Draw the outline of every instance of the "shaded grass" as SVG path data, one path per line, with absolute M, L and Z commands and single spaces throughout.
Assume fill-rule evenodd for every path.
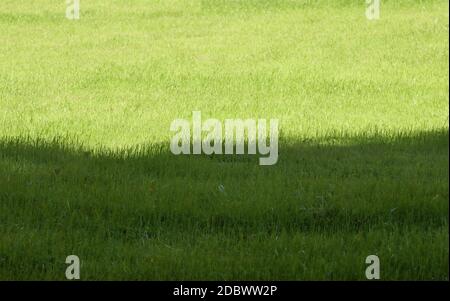
M 447 277 L 448 253 L 448 130 L 429 133 L 347 138 L 339 141 L 329 137 L 322 142 L 281 142 L 279 163 L 272 168 L 260 167 L 252 156 L 173 156 L 164 145 L 155 145 L 120 151 L 91 151 L 69 146 L 62 139 L 49 142 L 24 139 L 3 140 L 0 145 L 1 185 L 2 254 L 3 278 L 35 279 L 50 278 L 60 279 L 64 252 L 75 252 L 83 255 L 85 279 L 111 278 L 140 279 L 325 279 L 364 279 L 364 257 L 375 252 L 383 258 L 383 279 L 441 279 Z M 29 249 L 28 244 L 32 245 L 33 256 L 21 256 Z M 14 268 L 19 256 L 22 262 Z M 36 260 L 44 265 L 38 269 Z

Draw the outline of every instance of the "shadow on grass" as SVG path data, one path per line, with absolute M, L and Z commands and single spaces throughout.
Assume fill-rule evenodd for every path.
M 320 230 L 341 231 L 361 230 L 378 223 L 407 224 L 418 224 L 424 227 L 447 224 L 448 190 L 448 132 L 438 131 L 407 136 L 340 139 L 339 146 L 331 136 L 321 142 L 280 143 L 279 160 L 275 166 L 258 166 L 258 156 L 239 155 L 201 156 L 175 156 L 168 151 L 167 146 L 157 145 L 114 152 L 102 151 L 95 153 L 67 146 L 61 141 L 45 142 L 16 139 L 0 142 L 0 176 L 3 222 L 37 225 L 53 223 L 94 229 L 99 226 L 91 223 L 96 220 L 101 223 L 114 219 L 114 223 L 108 223 L 110 232 L 116 235 L 126 235 L 144 229 L 160 230 L 168 227 L 187 231 L 246 230 L 277 231 L 282 229 L 300 231 Z M 29 216 L 23 216 L 28 210 L 32 211 Z
M 53 142 L 14 138 L 1 140 L 0 145 L 0 224 L 5 245 L 18 240 L 46 239 L 50 236 L 65 237 L 72 235 L 93 244 L 110 241 L 119 241 L 132 244 L 143 240 L 160 239 L 170 243 L 172 237 L 182 236 L 186 239 L 209 235 L 227 236 L 246 241 L 262 235 L 268 239 L 291 233 L 338 236 L 376 230 L 400 233 L 415 229 L 426 231 L 448 227 L 448 130 L 408 135 L 335 138 L 329 137 L 319 141 L 280 141 L 278 164 L 271 166 L 258 166 L 258 156 L 175 156 L 169 152 L 168 145 L 153 145 L 118 151 L 89 151 L 57 139 Z M 68 237 L 69 242 L 60 242 L 74 246 L 82 243 Z M 7 254 L 2 254 L 8 262 L 17 261 Z

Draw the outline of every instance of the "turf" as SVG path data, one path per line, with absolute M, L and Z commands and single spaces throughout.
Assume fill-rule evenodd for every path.
M 381 279 L 448 279 L 449 234 L 448 229 L 449 180 L 448 133 L 449 88 L 448 1 L 382 0 L 381 18 L 375 22 L 365 19 L 365 1 L 247 0 L 81 1 L 81 20 L 72 21 L 65 19 L 65 3 L 46 0 L 36 2 L 4 0 L 0 2 L 0 279 L 65 279 L 65 257 L 75 253 L 82 260 L 81 279 L 204 280 L 276 279 L 280 280 L 365 279 L 365 257 L 375 253 L 381 260 Z M 170 123 L 177 118 L 190 119 L 194 110 L 201 110 L 203 118 L 279 118 L 281 131 L 278 164 L 259 167 L 256 155 L 175 156 L 169 151 Z

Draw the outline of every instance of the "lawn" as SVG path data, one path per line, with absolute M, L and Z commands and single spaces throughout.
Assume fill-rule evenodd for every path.
M 2 0 L 0 4 L 0 280 L 65 279 L 66 255 L 80 256 L 82 280 L 124 279 L 129 280 L 365 280 L 366 256 L 374 254 L 380 258 L 382 280 L 417 280 L 448 279 L 449 251 L 449 35 L 449 2 L 445 0 L 382 0 L 380 20 L 367 20 L 364 0 L 123 0 L 81 1 L 80 20 L 67 20 L 65 1 L 44 0 L 36 1 Z M 178 118 L 192 119 L 192 111 L 201 111 L 203 118 L 278 118 L 280 133 L 278 163 L 270 166 L 260 166 L 256 155 L 175 155 L 170 152 L 171 122 Z

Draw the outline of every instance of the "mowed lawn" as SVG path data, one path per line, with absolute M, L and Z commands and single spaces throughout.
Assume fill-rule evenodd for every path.
M 448 223 L 449 187 L 448 126 L 449 94 L 448 1 L 382 0 L 380 20 L 370 21 L 365 18 L 365 1 L 247 0 L 126 0 L 82 1 L 80 20 L 65 19 L 66 1 L 43 0 L 37 1 L 1 0 L 0 5 L 0 279 L 65 279 L 66 255 L 80 256 L 82 280 L 113 279 L 168 280 L 260 280 L 365 279 L 366 257 L 373 254 L 381 259 L 381 279 L 448 279 L 449 240 Z M 280 123 L 279 160 L 275 166 L 258 166 L 258 155 L 207 155 L 175 156 L 170 151 L 170 123 L 177 118 L 191 119 L 193 110 L 201 110 L 203 118 L 278 118 Z

